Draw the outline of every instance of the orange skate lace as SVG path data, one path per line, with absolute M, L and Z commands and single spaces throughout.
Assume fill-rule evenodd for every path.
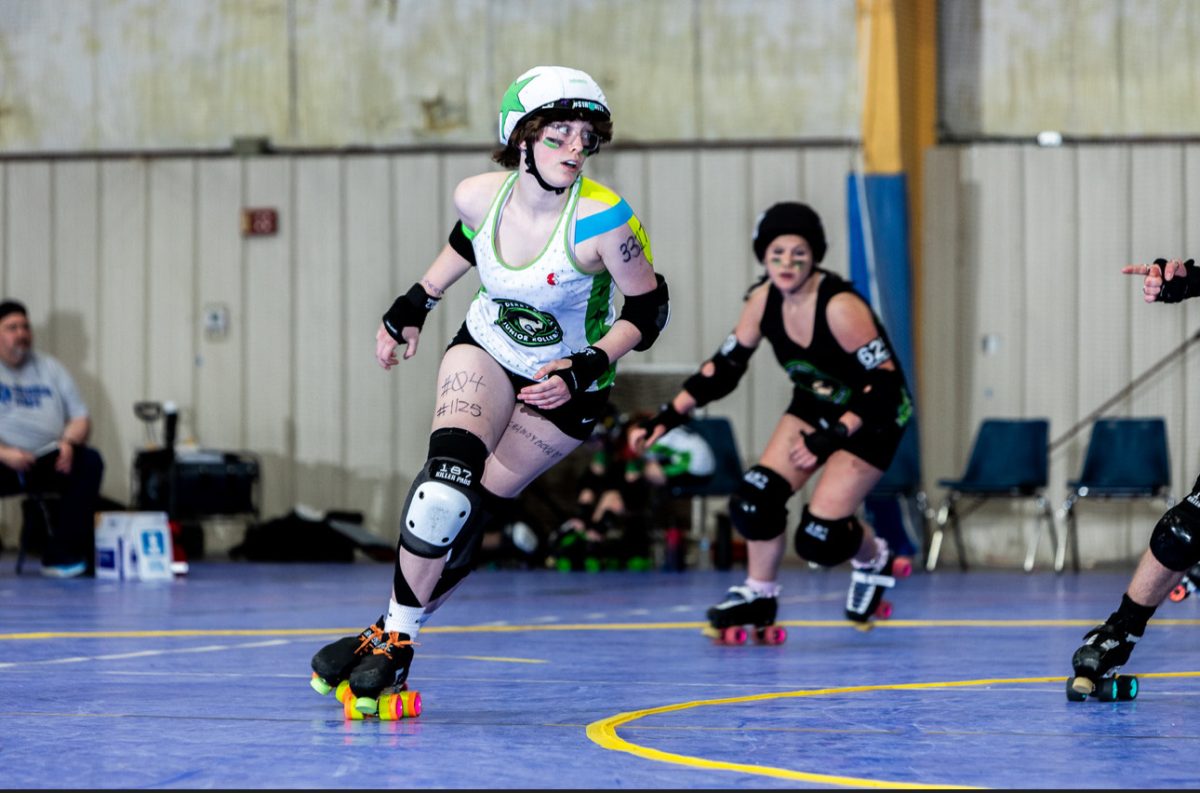
M 387 634 L 387 639 L 386 643 L 378 644 L 372 650 L 373 654 L 383 654 L 391 658 L 391 649 L 407 646 L 414 647 L 418 644 L 411 640 L 400 640 L 398 632 L 392 631 Z
M 370 626 L 370 633 L 362 637 L 359 645 L 355 651 L 355 655 L 365 655 L 371 648 L 372 642 L 377 638 L 382 638 L 382 630 L 377 624 Z

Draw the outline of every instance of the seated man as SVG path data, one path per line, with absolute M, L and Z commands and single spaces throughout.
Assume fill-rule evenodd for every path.
M 97 451 L 85 445 L 91 429 L 88 411 L 69 372 L 54 358 L 32 351 L 32 333 L 24 305 L 10 299 L 0 303 L 0 496 L 51 491 L 62 496 L 44 548 L 42 574 L 55 577 L 75 577 L 94 570 L 94 517 L 103 471 L 103 460 Z

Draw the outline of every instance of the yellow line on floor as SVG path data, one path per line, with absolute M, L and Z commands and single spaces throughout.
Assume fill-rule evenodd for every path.
M 589 724 L 586 729 L 589 739 L 606 749 L 624 752 L 646 759 L 697 768 L 730 771 L 806 782 L 857 787 L 904 789 L 980 789 L 968 786 L 901 782 L 804 772 L 769 766 L 725 762 L 661 751 L 629 742 L 617 735 L 618 729 L 644 717 L 700 707 L 753 702 L 774 699 L 785 699 L 867 692 L 954 688 L 1036 683 L 1063 683 L 1065 676 L 1058 675 L 1051 677 L 1041 677 L 871 685 L 770 693 L 687 702 L 619 714 Z M 1200 677 L 1200 672 L 1141 673 L 1137 677 Z
M 360 633 L 361 627 L 336 628 L 261 629 L 171 629 L 149 630 L 50 631 L 0 633 L 0 641 L 11 640 L 146 638 L 164 638 L 218 636 L 258 636 L 262 637 L 347 635 Z M 457 626 L 429 626 L 422 629 L 425 634 L 512 633 L 520 632 L 701 630 L 707 623 L 700 621 L 681 622 L 591 623 Z M 1095 619 L 1029 619 L 995 620 L 967 619 L 888 620 L 873 622 L 875 628 L 933 628 L 966 627 L 976 628 L 1091 627 L 1104 620 L 1101 616 Z M 810 628 L 851 628 L 856 624 L 846 620 L 785 620 L 777 624 L 787 627 Z M 1153 619 L 1150 625 L 1200 627 L 1200 619 Z

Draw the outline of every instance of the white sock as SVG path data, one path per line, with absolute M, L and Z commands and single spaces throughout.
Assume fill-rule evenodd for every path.
M 423 607 L 409 607 L 400 605 L 393 599 L 389 599 L 389 604 L 384 626 L 384 632 L 400 632 L 408 635 L 410 639 L 415 640 L 425 619 Z
M 781 586 L 777 583 L 773 581 L 764 581 L 748 577 L 744 584 L 758 595 L 766 597 L 777 597 L 781 590 Z

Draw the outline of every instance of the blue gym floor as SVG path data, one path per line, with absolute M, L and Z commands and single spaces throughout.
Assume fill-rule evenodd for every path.
M 1070 574 L 940 570 L 916 573 L 891 592 L 896 614 L 866 633 L 841 620 L 849 569 L 785 568 L 780 616 L 790 633 L 783 646 L 719 647 L 699 634 L 704 612 L 745 571 L 630 572 L 478 571 L 422 632 L 409 684 L 422 694 L 424 713 L 404 721 L 346 721 L 335 698 L 318 696 L 308 685 L 310 655 L 327 640 L 360 630 L 385 608 L 392 572 L 389 564 L 266 564 L 198 562 L 186 578 L 164 583 L 42 579 L 35 571 L 16 578 L 11 555 L 0 561 L 0 783 L 5 788 L 787 788 L 821 787 L 1196 788 L 1200 708 L 1200 598 L 1163 603 L 1126 671 L 1142 675 L 1137 701 L 1068 703 L 1063 692 L 1070 659 L 1084 632 L 1116 607 L 1131 570 Z

